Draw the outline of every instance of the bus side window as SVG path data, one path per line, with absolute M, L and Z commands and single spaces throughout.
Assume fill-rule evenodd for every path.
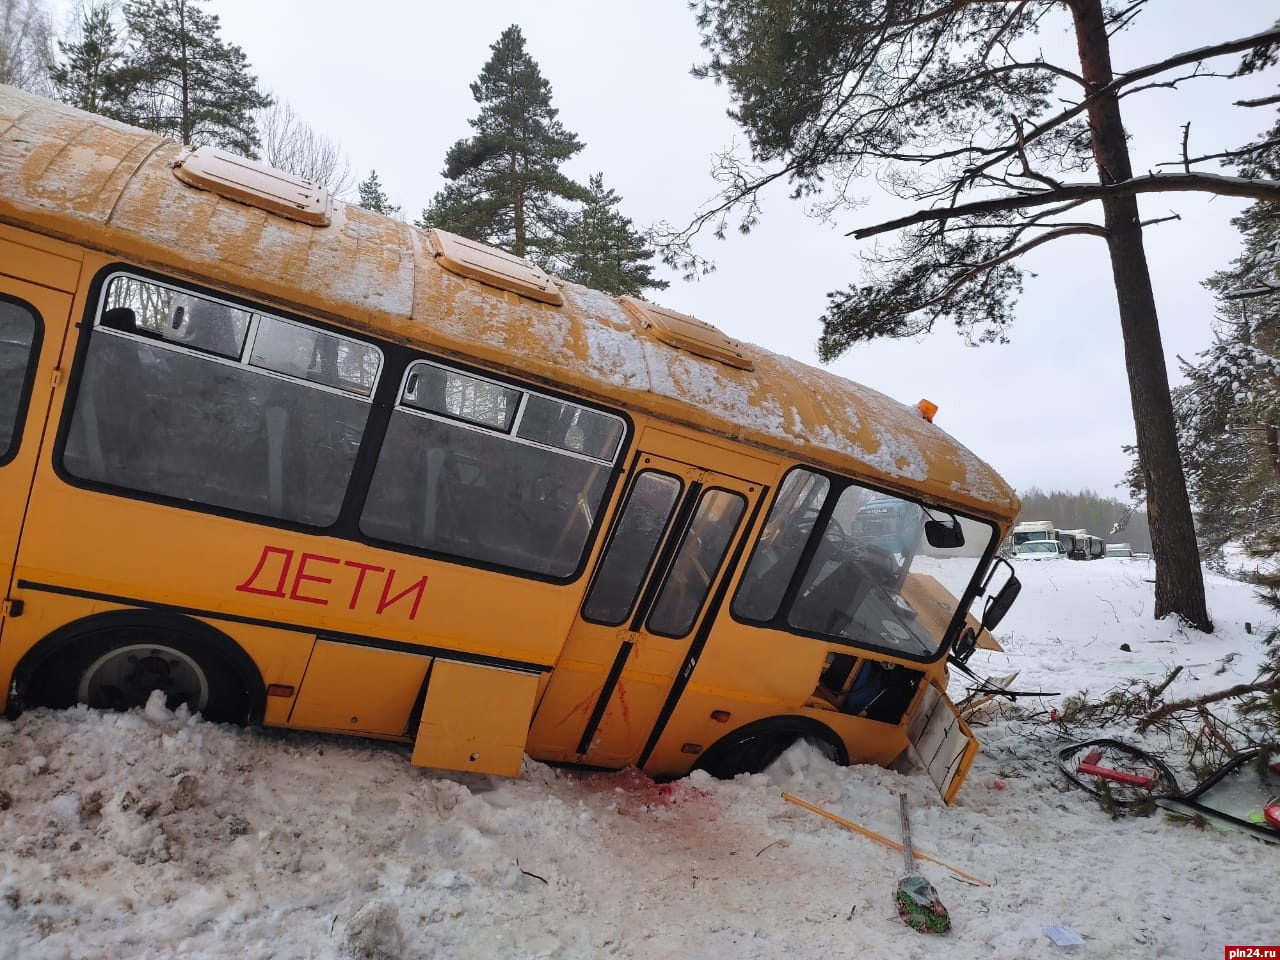
M 746 620 L 769 621 L 775 618 L 787 588 L 794 575 L 818 514 L 830 490 L 830 481 L 821 475 L 802 469 L 795 469 L 787 475 L 778 493 L 744 574 L 731 608 L 734 615 Z
M 360 521 L 360 531 L 372 538 L 470 560 L 558 578 L 569 577 L 577 570 L 605 493 L 620 443 L 608 441 L 583 451 L 578 424 L 585 422 L 599 435 L 609 436 L 593 426 L 601 419 L 616 425 L 616 436 L 623 436 L 622 419 L 431 361 L 419 360 L 410 365 L 381 448 Z
M 336 391 L 315 385 L 308 372 L 261 360 L 289 350 L 280 344 L 298 342 L 297 350 L 310 353 L 317 339 L 347 341 L 302 324 L 259 315 L 258 326 L 270 348 L 242 359 L 254 312 L 143 278 L 117 274 L 108 281 L 98 322 L 90 335 L 63 457 L 63 465 L 74 477 L 190 503 L 320 526 L 336 521 L 370 409 L 366 384 Z M 374 346 L 353 342 L 373 378 L 382 357 Z M 287 333 L 270 341 L 271 330 Z
M 30 369 L 34 355 L 33 347 L 36 330 L 36 317 L 30 308 L 9 301 L 0 301 L 0 463 L 7 462 L 16 450 L 23 399 L 30 379 Z

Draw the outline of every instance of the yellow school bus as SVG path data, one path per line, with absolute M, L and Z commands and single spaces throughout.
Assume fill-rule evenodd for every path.
M 811 366 L 732 340 L 712 325 L 638 299 L 617 298 L 564 282 L 509 254 L 439 231 L 425 231 L 335 200 L 318 186 L 211 148 L 191 148 L 6 87 L 0 87 L 0 696 L 9 715 L 34 706 L 138 707 L 155 694 L 211 719 L 402 741 L 422 767 L 516 775 L 524 757 L 673 778 L 700 768 L 720 777 L 762 769 L 799 738 L 841 763 L 916 760 L 951 800 L 978 746 L 946 695 L 948 660 L 964 661 L 1012 602 L 1019 584 L 996 552 L 1020 506 L 998 474 L 932 423 L 930 406 L 910 407 Z

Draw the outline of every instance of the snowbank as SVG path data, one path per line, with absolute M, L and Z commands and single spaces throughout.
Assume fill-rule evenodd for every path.
M 797 745 L 767 773 L 722 783 L 700 775 L 660 786 L 634 771 L 586 775 L 528 762 L 517 780 L 418 771 L 400 746 L 212 725 L 154 704 L 129 715 L 36 711 L 0 725 L 0 960 L 95 958 L 598 958 L 828 958 L 848 956 L 1027 960 L 1062 956 L 1042 928 L 1060 922 L 1084 936 L 1087 954 L 1110 958 L 1219 957 L 1224 944 L 1276 944 L 1280 849 L 1239 834 L 1197 830 L 1160 816 L 1112 821 L 1086 793 L 1068 787 L 1051 762 L 1055 747 L 1073 736 L 1047 717 L 1059 697 L 1026 701 L 1020 717 L 994 706 L 982 719 L 983 752 L 953 807 L 943 807 L 926 778 L 871 767 L 837 768 Z M 1183 663 L 1182 689 L 1210 689 L 1251 678 L 1264 611 L 1243 584 L 1209 575 L 1210 606 L 1219 629 L 1209 638 L 1150 620 L 1152 570 L 1146 563 L 1105 560 L 1018 565 L 1025 591 L 1000 632 L 1007 654 L 976 653 L 971 665 L 991 674 L 1020 669 L 1017 689 L 1100 692 L 1128 675 L 1159 676 Z M 952 916 L 952 934 L 935 939 L 910 931 L 897 918 L 890 898 L 904 867 L 900 854 L 781 799 L 784 790 L 889 838 L 898 838 L 897 792 L 909 795 L 915 849 L 991 883 L 978 887 L 922 861 Z

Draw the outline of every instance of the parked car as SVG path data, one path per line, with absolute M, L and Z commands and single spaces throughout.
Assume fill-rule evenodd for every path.
M 1037 540 L 1024 542 L 1016 547 L 1013 556 L 1014 560 L 1046 560 L 1063 559 L 1065 555 L 1061 544 L 1056 540 Z

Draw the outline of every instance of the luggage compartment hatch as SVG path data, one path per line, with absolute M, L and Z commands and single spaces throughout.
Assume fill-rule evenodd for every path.
M 432 668 L 412 759 L 414 765 L 513 777 L 519 775 L 527 741 L 539 679 L 538 674 L 454 661 L 437 660 Z

